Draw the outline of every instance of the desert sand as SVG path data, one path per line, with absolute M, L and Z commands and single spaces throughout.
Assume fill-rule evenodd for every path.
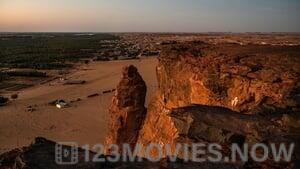
M 93 62 L 87 65 L 82 65 L 77 68 L 71 73 L 67 75 L 67 79 L 76 80 L 85 80 L 87 83 L 80 85 L 63 85 L 63 82 L 58 79 L 47 83 L 22 90 L 18 92 L 19 98 L 8 105 L 0 108 L 0 153 L 8 151 L 14 148 L 30 144 L 37 136 L 45 137 L 58 142 L 77 142 L 79 145 L 88 144 L 92 145 L 104 142 L 109 117 L 108 110 L 113 93 L 109 93 L 103 94 L 102 91 L 114 89 L 120 80 L 122 67 L 131 64 L 136 66 L 147 84 L 147 96 L 146 103 L 151 98 L 157 85 L 156 82 L 155 68 L 157 61 L 155 57 L 145 58 L 139 60 L 132 60 L 101 62 Z M 67 101 L 77 100 L 80 97 L 80 101 L 72 102 L 69 108 L 59 109 L 47 103 L 57 99 L 63 99 Z M 33 106 L 36 110 L 32 112 L 26 110 L 28 106 Z M 89 98 L 87 96 L 98 92 L 100 95 L 95 97 Z

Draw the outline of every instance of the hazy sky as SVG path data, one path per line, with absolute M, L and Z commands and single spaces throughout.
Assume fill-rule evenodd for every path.
M 250 32 L 256 31 L 267 32 L 300 32 L 300 0 L 0 0 L 0 32 L 6 31 L 15 32 L 22 31 L 65 32 L 69 31 L 104 32 L 201 32 L 215 31 Z

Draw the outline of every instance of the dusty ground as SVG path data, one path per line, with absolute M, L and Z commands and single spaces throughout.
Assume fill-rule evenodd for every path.
M 8 105 L 0 108 L 0 153 L 7 151 L 13 148 L 30 144 L 36 136 L 42 136 L 57 141 L 74 141 L 80 144 L 90 144 L 103 143 L 107 127 L 109 116 L 107 111 L 112 97 L 112 93 L 102 94 L 102 91 L 114 89 L 120 79 L 122 66 L 132 64 L 136 66 L 146 82 L 148 87 L 148 92 L 147 101 L 155 91 L 156 82 L 155 67 L 157 63 L 156 58 L 146 58 L 141 60 L 114 61 L 110 62 L 95 62 L 82 66 L 66 77 L 70 79 L 86 80 L 88 83 L 81 85 L 63 85 L 63 82 L 57 80 L 20 91 L 18 100 L 12 102 Z M 67 101 L 76 100 L 80 98 L 81 100 L 71 104 L 71 108 L 59 109 L 48 104 L 51 101 L 58 99 L 63 99 Z M 30 112 L 26 110 L 28 106 L 36 107 L 36 111 Z M 87 96 L 96 93 L 101 93 L 99 97 L 87 98 Z

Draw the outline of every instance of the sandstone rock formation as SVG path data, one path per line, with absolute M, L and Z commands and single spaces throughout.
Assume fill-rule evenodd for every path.
M 168 144 L 174 150 L 177 143 L 189 144 L 201 142 L 210 143 L 218 143 L 228 148 L 231 143 L 237 143 L 241 145 L 245 143 L 253 144 L 258 143 L 283 143 L 287 145 L 291 143 L 298 145 L 300 141 L 299 106 L 299 89 L 300 60 L 298 56 L 300 52 L 300 47 L 290 47 L 250 45 L 244 46 L 230 44 L 214 45 L 199 42 L 195 43 L 173 44 L 164 47 L 159 58 L 159 64 L 157 68 L 157 75 L 159 87 L 155 97 L 149 105 L 145 121 L 128 121 L 128 123 L 144 124 L 141 130 L 132 133 L 139 144 L 146 145 L 153 143 L 159 144 L 163 147 Z M 283 168 L 290 168 L 298 165 L 299 149 L 296 149 L 293 159 L 293 163 L 272 163 L 272 160 L 263 164 L 256 164 L 262 168 Z M 121 133 L 114 132 L 116 136 L 123 137 Z M 152 151 L 152 155 L 158 155 L 157 151 Z M 246 163 L 243 168 L 252 164 Z M 116 109 L 115 112 L 123 112 Z M 112 143 L 123 143 L 116 141 Z
M 170 143 L 174 148 L 177 143 L 217 142 L 225 146 L 235 142 L 240 144 L 247 143 L 294 143 L 299 146 L 300 140 L 299 100 L 300 92 L 299 76 L 300 72 L 300 46 L 289 47 L 253 45 L 243 46 L 230 44 L 212 45 L 204 43 L 186 43 L 165 46 L 161 53 L 157 70 L 157 75 L 159 87 L 156 96 L 149 105 L 146 118 L 142 129 L 139 134 L 138 143 L 146 145 L 152 143 L 157 143 L 163 146 Z M 299 165 L 300 154 L 299 149 L 295 148 L 294 163 L 282 164 L 278 168 L 284 168 Z M 270 162 L 266 168 L 277 168 L 271 164 L 277 164 Z M 153 154 L 158 155 L 154 150 Z M 262 167 L 263 163 L 258 165 Z
M 167 108 L 187 106 L 191 104 L 198 104 L 220 106 L 229 108 L 243 113 L 252 114 L 256 114 L 255 109 L 261 107 L 267 108 L 270 113 L 274 110 L 294 111 L 299 110 L 299 92 L 300 88 L 299 79 L 300 68 L 299 47 L 252 45 L 243 46 L 230 44 L 213 45 L 202 43 L 198 44 L 188 43 L 183 44 L 169 45 L 163 49 L 159 58 L 159 64 L 157 68 L 157 74 L 161 99 L 164 100 Z
M 131 65 L 124 68 L 122 74 L 122 78 L 117 87 L 115 93 L 113 97 L 111 106 L 109 111 L 111 116 L 108 135 L 106 139 L 106 144 L 118 144 L 127 143 L 133 146 L 135 145 L 138 138 L 138 134 L 144 120 L 146 113 L 145 103 L 146 89 L 147 91 L 146 85 L 144 81 L 134 66 Z
M 298 56 L 300 52 L 300 47 L 254 46 L 243 46 L 230 44 L 214 45 L 199 43 L 169 44 L 162 51 L 157 68 L 157 75 L 159 87 L 156 96 L 148 106 L 146 118 L 144 122 L 136 121 L 127 122 L 132 123 L 137 122 L 144 125 L 141 130 L 133 133 L 138 139 L 137 143 L 144 145 L 155 143 L 159 144 L 163 147 L 168 144 L 174 150 L 177 143 L 189 144 L 201 142 L 208 143 L 218 143 L 229 149 L 230 143 L 237 143 L 241 145 L 245 143 L 251 144 L 260 143 L 284 143 L 288 145 L 293 142 L 298 146 L 300 141 L 299 106 L 299 87 L 300 61 Z M 299 149 L 296 149 L 293 159 L 293 163 L 275 163 L 270 160 L 261 164 L 254 164 L 262 168 L 290 168 L 298 165 Z M 242 166 L 248 168 L 252 164 L 247 163 Z M 159 154 L 154 150 L 151 155 Z M 224 150 L 224 154 L 229 153 Z

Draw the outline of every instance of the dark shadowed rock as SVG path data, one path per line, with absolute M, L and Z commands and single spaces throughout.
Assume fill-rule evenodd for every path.
M 96 164 L 89 162 L 85 162 L 84 159 L 85 151 L 82 149 L 78 149 L 78 156 L 79 162 L 75 165 L 65 165 L 57 164 L 55 160 L 55 147 L 56 143 L 52 141 L 48 140 L 44 138 L 40 137 L 36 138 L 34 143 L 27 147 L 24 147 L 20 149 L 16 149 L 6 153 L 0 155 L 0 163 L 1 161 L 0 168 L 3 169 L 67 169 L 71 168 L 86 169 L 98 168 L 102 166 L 100 164 Z M 67 149 L 71 149 L 71 146 L 61 145 Z M 91 152 L 90 155 L 95 154 Z
M 16 149 L 6 153 L 0 155 L 0 168 L 3 169 L 160 169 L 173 168 L 202 169 L 234 169 L 238 168 L 231 164 L 215 163 L 185 163 L 181 161 L 174 162 L 170 162 L 164 159 L 162 161 L 155 163 L 148 161 L 144 159 L 140 162 L 124 162 L 120 161 L 116 162 L 109 162 L 108 159 L 110 156 L 100 155 L 93 152 L 78 148 L 78 162 L 75 164 L 58 164 L 55 159 L 55 147 L 57 143 L 51 141 L 44 138 L 36 138 L 34 143 L 27 147 L 24 147 L 20 149 Z M 104 162 L 88 162 L 84 160 L 86 156 L 87 151 L 91 160 L 95 156 L 99 158 L 104 159 Z M 65 149 L 76 148 L 65 145 L 60 145 Z
M 7 104 L 9 100 L 8 98 L 1 96 L 0 97 L 0 106 L 3 106 Z

